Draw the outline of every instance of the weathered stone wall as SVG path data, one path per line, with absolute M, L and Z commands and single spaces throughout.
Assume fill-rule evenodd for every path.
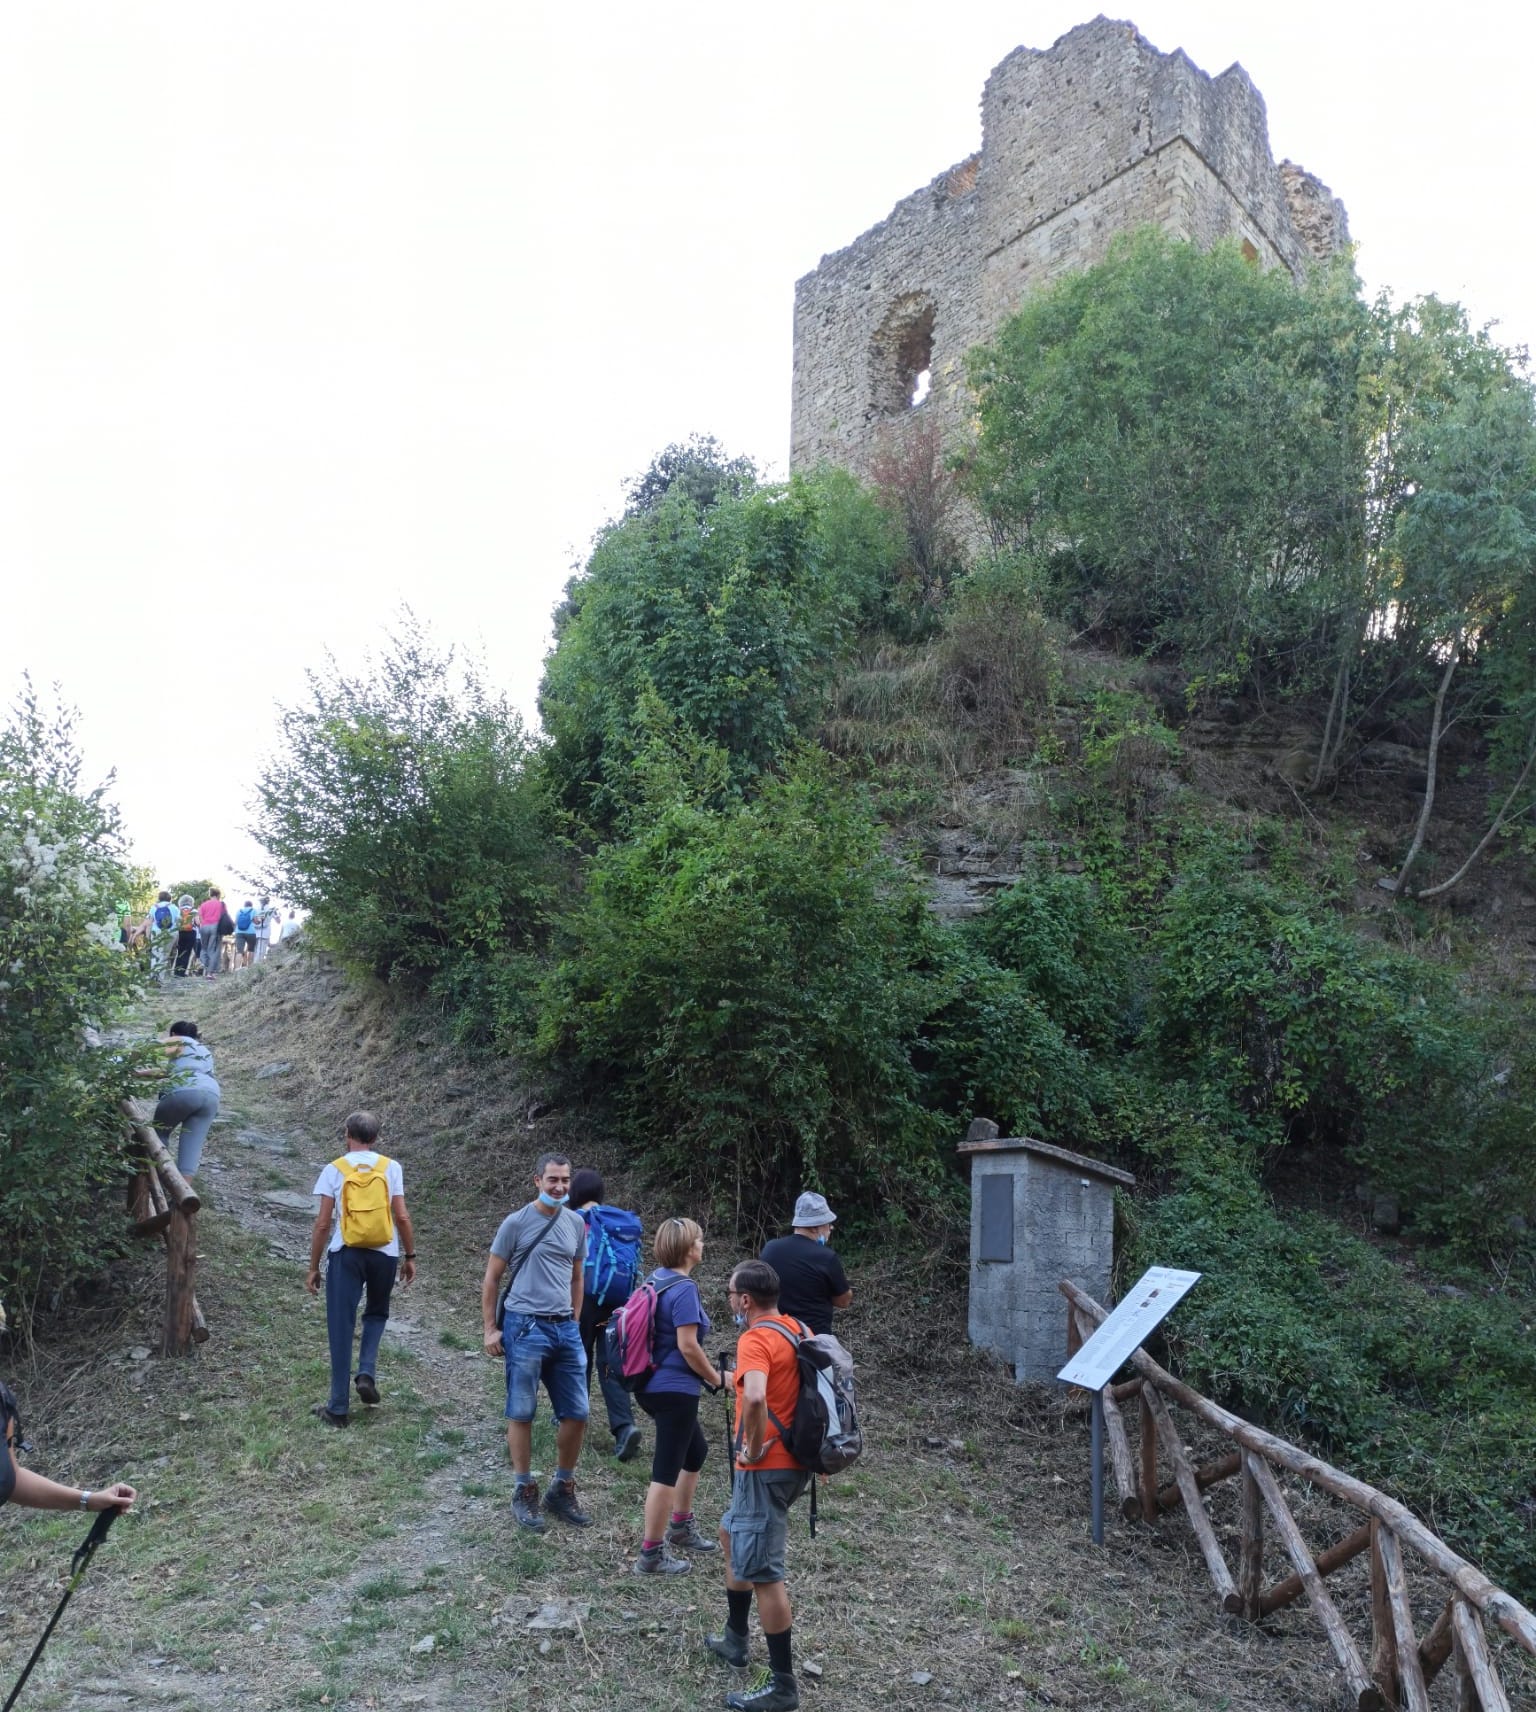
M 1128 23 L 1099 18 L 1072 31 L 1045 52 L 1020 47 L 993 70 L 982 93 L 982 151 L 897 205 L 889 217 L 799 281 L 796 288 L 791 465 L 800 469 L 826 461 L 865 471 L 882 441 L 918 410 L 953 429 L 969 409 L 963 362 L 970 347 L 991 335 L 1029 290 L 1102 258 L 1116 233 L 1150 224 L 1202 246 L 1235 237 L 1265 266 L 1283 265 L 1299 276 L 1311 259 L 1332 253 L 1349 239 L 1344 208 L 1316 178 L 1271 156 L 1263 100 L 1239 65 L 1211 79 L 1180 52 L 1161 54 Z M 915 383 L 927 372 L 927 395 L 914 404 Z

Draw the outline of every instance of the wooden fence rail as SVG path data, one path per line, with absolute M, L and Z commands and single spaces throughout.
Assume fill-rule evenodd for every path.
M 131 1123 L 141 1167 L 128 1183 L 128 1209 L 132 1234 L 143 1239 L 161 1237 L 167 1252 L 167 1290 L 160 1354 L 185 1355 L 194 1343 L 206 1342 L 210 1332 L 193 1290 L 197 1257 L 196 1222 L 201 1200 L 177 1167 L 152 1126 L 153 1108 L 147 1101 L 125 1100 L 123 1109 Z
M 1508 1712 L 1510 1704 L 1488 1644 L 1483 1620 L 1494 1622 L 1536 1660 L 1536 1615 L 1447 1546 L 1401 1503 L 1271 1433 L 1242 1420 L 1179 1381 L 1139 1348 L 1129 1359 L 1140 1378 L 1103 1387 L 1105 1438 L 1123 1517 L 1154 1522 L 1163 1511 L 1183 1507 L 1224 1609 L 1256 1621 L 1305 1595 L 1334 1652 L 1359 1712 L 1429 1712 L 1428 1687 L 1448 1661 L 1456 1671 L 1458 1712 Z M 1319 1554 L 1309 1548 L 1276 1478 L 1277 1467 L 1342 1501 L 1365 1517 L 1360 1527 Z M 1371 1643 L 1365 1657 L 1325 1585 L 1327 1576 L 1366 1551 L 1370 1553 Z M 1202 1491 L 1234 1475 L 1242 1479 L 1239 1560 L 1235 1578 L 1205 1508 Z M 1406 1580 L 1404 1547 L 1452 1586 L 1443 1610 L 1421 1640 L 1415 1633 Z M 1181 1439 L 1168 1406 L 1174 1402 L 1235 1442 L 1237 1450 L 1198 1468 Z M 1107 1310 L 1068 1280 L 1059 1285 L 1068 1302 L 1068 1346 L 1079 1347 L 1107 1316 Z M 1264 1589 L 1265 1517 L 1293 1566 L 1294 1573 Z M 1133 1456 L 1122 1410 L 1135 1398 L 1141 1412 L 1140 1457 Z M 1159 1484 L 1159 1452 L 1173 1475 L 1172 1484 Z

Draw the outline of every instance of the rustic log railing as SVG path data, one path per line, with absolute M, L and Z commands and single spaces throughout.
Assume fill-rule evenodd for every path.
M 1428 1687 L 1448 1662 L 1455 1662 L 1458 1712 L 1508 1712 L 1510 1704 L 1488 1643 L 1483 1621 L 1492 1621 L 1536 1661 L 1536 1616 L 1436 1537 L 1406 1506 L 1278 1437 L 1235 1416 L 1173 1377 L 1140 1348 L 1128 1360 L 1141 1377 L 1102 1388 L 1105 1440 L 1124 1518 L 1155 1522 L 1163 1511 L 1183 1506 L 1224 1609 L 1255 1621 L 1306 1596 L 1334 1652 L 1359 1712 L 1429 1712 Z M 1341 1500 L 1366 1518 L 1352 1533 L 1320 1553 L 1312 1553 L 1276 1479 L 1276 1467 Z M 1370 1553 L 1371 1642 L 1367 1661 L 1324 1583 L 1327 1576 L 1366 1551 Z M 1241 1478 L 1240 1552 L 1235 1578 L 1217 1539 L 1200 1493 L 1235 1474 Z M 1452 1588 L 1440 1614 L 1421 1640 L 1415 1633 L 1405 1574 L 1404 1546 Z M 1237 1449 L 1201 1467 L 1195 1466 L 1168 1410 L 1174 1401 L 1236 1443 Z M 1070 1280 L 1059 1285 L 1068 1303 L 1068 1343 L 1075 1350 L 1109 1313 Z M 1264 1530 L 1266 1511 L 1295 1573 L 1264 1587 Z M 1140 1407 L 1140 1457 L 1133 1456 L 1122 1408 L 1135 1399 Z M 1158 1458 L 1161 1450 L 1174 1483 L 1159 1485 Z
M 197 1257 L 196 1220 L 201 1200 L 179 1170 L 152 1126 L 153 1108 L 146 1101 L 124 1101 L 123 1109 L 131 1122 L 140 1168 L 128 1183 L 128 1210 L 132 1234 L 143 1239 L 161 1237 L 167 1252 L 166 1304 L 160 1347 L 162 1355 L 185 1355 L 193 1344 L 207 1341 L 208 1327 L 193 1290 Z

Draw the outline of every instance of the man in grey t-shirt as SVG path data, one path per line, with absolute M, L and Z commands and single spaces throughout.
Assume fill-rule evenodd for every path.
M 532 1472 L 532 1428 L 539 1382 L 544 1382 L 557 1423 L 557 1466 L 542 1508 L 575 1526 L 586 1527 L 591 1519 L 577 1506 L 574 1479 L 589 1410 L 586 1359 L 579 1332 L 586 1239 L 586 1221 L 566 1207 L 572 1167 L 564 1155 L 546 1154 L 537 1159 L 535 1175 L 536 1198 L 504 1219 L 494 1238 L 482 1283 L 484 1342 L 488 1356 L 502 1355 L 505 1364 L 507 1437 L 515 1484 L 512 1512 L 519 1524 L 539 1533 L 545 1529 Z M 512 1276 L 498 1325 L 496 1304 L 503 1274 Z

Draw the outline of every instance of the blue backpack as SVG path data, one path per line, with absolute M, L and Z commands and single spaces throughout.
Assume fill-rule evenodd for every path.
M 249 908 L 242 908 L 238 913 L 236 919 L 236 932 L 249 934 L 252 928 L 253 910 Z
M 586 1209 L 582 1214 L 589 1227 L 584 1269 L 584 1290 L 587 1297 L 603 1308 L 617 1308 L 629 1298 L 639 1277 L 641 1262 L 642 1225 L 638 1215 L 624 1209 L 599 1203 Z
M 177 917 L 170 904 L 162 902 L 155 906 L 153 918 L 156 929 L 163 932 L 168 931 L 175 925 Z

